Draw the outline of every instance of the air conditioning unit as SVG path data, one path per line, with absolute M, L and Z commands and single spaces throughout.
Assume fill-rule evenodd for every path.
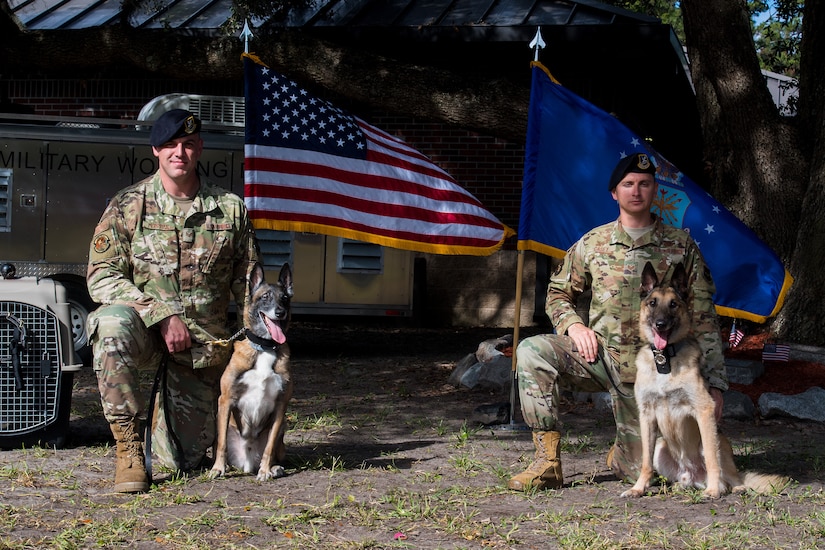
M 163 113 L 175 108 L 188 110 L 198 117 L 205 125 L 216 125 L 242 129 L 245 125 L 245 97 L 173 93 L 156 97 L 142 107 L 137 120 L 146 121 L 154 121 Z

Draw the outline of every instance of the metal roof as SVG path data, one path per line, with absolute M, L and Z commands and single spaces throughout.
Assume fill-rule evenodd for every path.
M 403 27 L 422 30 L 450 28 L 461 31 L 496 30 L 518 27 L 533 28 L 543 25 L 605 25 L 629 23 L 659 23 L 658 19 L 634 13 L 590 0 L 314 0 L 308 8 L 294 11 L 285 20 L 269 22 L 289 27 Z M 10 8 L 26 28 L 32 30 L 79 29 L 116 24 L 122 16 L 122 0 L 8 0 Z M 139 11 L 132 18 L 133 27 L 145 29 L 158 28 L 206 31 L 216 30 L 227 21 L 231 13 L 231 0 L 171 0 L 161 4 L 162 8 L 156 11 Z M 497 32 L 494 37 L 499 40 L 523 40 L 519 33 Z M 256 21 L 259 27 L 265 21 Z

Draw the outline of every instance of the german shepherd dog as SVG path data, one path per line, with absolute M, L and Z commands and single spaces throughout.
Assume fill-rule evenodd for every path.
M 290 353 L 285 334 L 290 320 L 290 301 L 293 295 L 292 273 L 288 264 L 282 266 L 277 284 L 271 285 L 265 281 L 263 267 L 256 263 L 249 277 L 248 300 L 243 316 L 245 338 L 235 342 L 232 357 L 220 380 L 220 395 L 218 400 L 217 435 L 214 464 L 209 475 L 213 478 L 225 475 L 228 464 L 249 473 L 257 470 L 257 479 L 261 481 L 286 475 L 282 463 L 286 454 L 284 439 L 286 428 L 286 409 L 292 394 L 293 386 L 288 366 Z
M 739 492 L 750 489 L 760 492 L 780 490 L 790 481 L 785 477 L 748 472 L 743 476 L 737 471 L 730 443 L 718 430 L 715 418 L 715 403 L 701 374 L 705 361 L 697 339 L 693 336 L 687 302 L 690 285 L 683 263 L 677 264 L 669 285 L 661 285 L 649 261 L 644 268 L 642 278 L 642 299 L 639 323 L 642 339 L 647 340 L 638 353 L 636 360 L 637 372 L 634 391 L 639 410 L 642 447 L 642 464 L 640 476 L 632 488 L 622 493 L 621 497 L 641 497 L 649 487 L 654 471 L 665 478 L 682 486 L 704 489 L 704 497 L 717 498 L 732 491 Z

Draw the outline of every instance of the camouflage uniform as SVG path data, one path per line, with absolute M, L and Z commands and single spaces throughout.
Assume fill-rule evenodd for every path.
M 231 290 L 240 309 L 244 303 L 246 291 L 245 279 L 257 257 L 254 233 L 241 197 L 203 181 L 188 213 L 184 213 L 164 189 L 158 174 L 119 192 L 104 211 L 91 244 L 87 281 L 91 297 L 103 305 L 89 316 L 88 325 L 104 414 L 109 423 L 138 418 L 146 414 L 145 403 L 139 388 L 138 370 L 158 368 L 166 347 L 157 327 L 161 320 L 177 314 L 188 326 L 193 342 L 192 349 L 169 356 L 167 389 L 159 401 L 153 431 L 154 450 L 163 465 L 184 471 L 199 466 L 215 436 L 215 415 L 220 376 L 228 361 L 231 347 L 215 345 L 210 341 L 230 337 L 227 318 Z M 178 456 L 176 438 L 184 456 Z M 167 417 L 172 426 L 171 435 L 166 423 Z
M 642 344 L 638 328 L 638 315 L 641 298 L 641 272 L 646 262 L 651 261 L 660 279 L 669 277 L 675 264 L 682 262 L 694 281 L 690 300 L 693 326 L 705 356 L 706 366 L 703 374 L 710 386 L 724 391 L 728 389 L 717 316 L 712 300 L 715 288 L 708 269 L 696 244 L 686 232 L 663 223 L 657 218 L 652 230 L 634 242 L 617 221 L 592 229 L 570 248 L 557 272 L 550 278 L 545 308 L 558 334 L 541 335 L 525 339 L 517 348 L 518 386 L 524 420 L 533 429 L 547 431 L 554 429 L 558 420 L 559 389 L 588 392 L 609 391 L 618 430 L 613 458 L 615 472 L 634 479 L 638 474 L 641 456 L 637 409 L 633 392 L 635 377 L 635 357 Z M 577 322 L 584 323 L 595 331 L 599 344 L 598 360 L 589 364 L 574 350 L 572 341 L 566 334 L 569 327 Z M 589 289 L 592 293 L 589 310 L 589 324 L 584 322 L 575 309 L 576 300 Z

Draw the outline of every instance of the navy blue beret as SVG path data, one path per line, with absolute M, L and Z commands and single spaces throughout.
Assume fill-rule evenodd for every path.
M 648 154 L 644 153 L 635 153 L 620 160 L 612 172 L 609 182 L 609 191 L 613 191 L 625 175 L 629 173 L 646 173 L 655 175 L 656 171 L 656 167 L 651 160 Z
M 201 121 L 190 112 L 182 109 L 173 109 L 166 112 L 158 118 L 152 127 L 150 134 L 150 144 L 154 147 L 159 147 L 165 143 L 183 136 L 199 133 L 201 128 Z

